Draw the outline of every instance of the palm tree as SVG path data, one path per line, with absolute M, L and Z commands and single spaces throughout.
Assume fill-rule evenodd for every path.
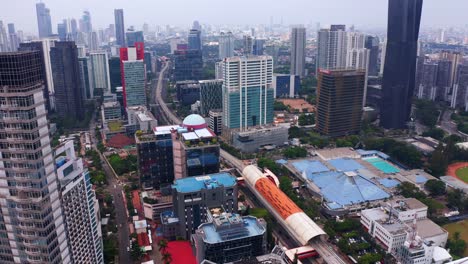
M 164 264 L 170 264 L 172 261 L 172 257 L 170 253 L 168 252 L 164 252 L 162 255 L 162 259 Z
M 166 250 L 168 246 L 168 241 L 165 239 L 161 239 L 158 244 L 160 252 L 166 252 Z

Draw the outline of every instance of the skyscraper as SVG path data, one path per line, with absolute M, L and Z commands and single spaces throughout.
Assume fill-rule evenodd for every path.
M 140 42 L 144 43 L 144 36 L 142 31 L 136 31 L 130 30 L 126 32 L 126 36 L 127 44 L 128 47 L 135 46 L 135 43 Z
M 269 124 L 273 122 L 273 113 L 274 91 L 272 83 L 273 75 L 273 59 L 269 56 L 253 56 L 249 57 L 233 57 L 224 59 L 223 108 L 223 122 L 224 126 L 230 129 L 235 129 L 244 130 L 251 127 Z
M 146 86 L 144 59 L 144 44 L 140 42 L 136 42 L 134 47 L 120 48 L 121 73 L 122 79 L 123 92 L 124 102 L 124 108 L 132 106 L 146 105 Z
M 80 31 L 84 33 L 88 33 L 92 32 L 91 16 L 89 11 L 84 11 L 82 17 L 79 22 L 80 22 Z
M 36 4 L 36 13 L 37 17 L 38 27 L 39 38 L 44 38 L 48 37 L 52 35 L 52 27 L 50 14 L 50 10 L 46 7 L 44 3 L 41 2 Z
M 378 76 L 378 69 L 379 49 L 379 41 L 378 37 L 374 36 L 366 36 L 365 44 L 365 48 L 369 50 L 369 63 L 368 72 L 369 76 Z
M 59 39 L 62 41 L 65 41 L 67 38 L 68 31 L 67 26 L 67 21 L 65 20 L 61 23 L 57 24 L 57 34 L 59 35 Z
M 409 119 L 411 111 L 411 101 L 415 84 L 416 59 L 421 12 L 423 0 L 389 0 L 387 39 L 385 63 L 382 85 L 382 101 L 380 111 L 380 125 L 388 129 L 393 128 L 397 129 L 406 127 L 406 123 Z
M 120 58 L 118 57 L 111 57 L 109 60 L 109 68 L 111 87 L 111 92 L 115 94 L 116 87 L 118 87 L 122 86 L 122 81 L 120 63 Z
M 344 25 L 331 25 L 330 29 L 323 29 L 319 30 L 318 35 L 317 51 L 316 64 L 316 69 L 317 73 L 320 69 L 336 69 L 345 68 L 346 64 L 347 37 Z
M 144 59 L 144 43 L 138 42 L 140 43 L 135 43 L 135 46 L 133 47 L 124 48 L 120 48 L 119 52 L 120 58 L 120 70 L 121 82 L 123 90 L 123 103 L 124 109 L 128 106 L 126 105 L 127 101 L 127 96 L 125 79 L 124 66 L 124 62 L 127 61 L 136 61 L 141 60 L 143 63 Z M 130 77 L 130 75 L 127 76 Z
M 244 34 L 243 41 L 243 55 L 246 56 L 252 55 L 253 49 L 253 40 L 251 36 L 245 35 Z
M 84 98 L 80 74 L 77 48 L 74 42 L 68 41 L 63 42 L 55 42 L 55 46 L 51 48 L 50 52 L 55 94 L 56 110 L 59 116 L 63 118 L 71 118 L 81 120 L 84 118 L 85 111 L 84 106 Z
M 362 105 L 365 81 L 365 70 L 319 70 L 317 90 L 317 99 L 316 126 L 320 133 L 332 137 L 337 137 L 344 136 L 360 132 L 362 113 Z
M 193 80 L 200 80 L 202 77 L 203 59 L 201 50 L 176 50 L 174 53 L 174 77 L 176 81 Z
M 115 28 L 116 44 L 122 47 L 125 47 L 126 44 L 125 39 L 125 33 L 124 16 L 123 9 L 116 9 L 114 10 L 115 24 Z
M 191 29 L 188 36 L 188 48 L 194 50 L 200 50 L 202 49 L 201 32 L 200 30 L 195 29 Z
M 232 32 L 228 32 L 226 33 L 222 32 L 220 35 L 219 40 L 219 59 L 221 60 L 225 58 L 234 56 L 234 38 Z
M 0 205 L 2 213 L 0 217 L 0 239 L 2 246 L 0 257 L 2 263 L 71 263 L 70 252 L 67 238 L 65 220 L 59 193 L 60 188 L 56 173 L 53 154 L 50 144 L 49 130 L 44 101 L 44 76 L 42 76 L 40 51 L 23 51 L 11 53 L 0 53 L 0 86 L 2 90 L 0 94 L 1 108 L 0 112 L 2 116 L 0 132 L 2 136 L 0 147 L 1 158 L 0 167 L 0 189 L 2 193 L 0 200 Z
M 72 38 L 72 40 L 76 40 L 77 36 L 78 28 L 76 19 L 72 18 L 70 21 L 70 31 Z
M 107 53 L 105 52 L 91 52 L 89 55 L 88 66 L 88 70 L 89 74 L 91 91 L 95 94 L 99 94 L 99 95 L 111 92 L 110 76 L 108 60 Z
M 54 86 L 52 68 L 50 57 L 51 40 L 47 39 L 42 40 L 33 42 L 25 43 L 20 44 L 19 50 L 24 51 L 33 51 L 35 50 L 40 51 L 41 62 L 41 66 L 44 76 L 44 83 L 45 87 L 44 92 L 44 97 L 46 100 L 46 108 L 49 112 L 55 110 L 54 93 Z
M 0 19 L 0 52 L 6 52 L 10 51 L 10 45 L 8 40 L 8 36 L 5 28 L 2 21 Z
M 265 39 L 259 39 L 255 38 L 253 46 L 253 55 L 255 55 L 260 56 L 264 54 L 263 52 L 264 50 Z
M 12 22 L 7 25 L 8 29 L 8 34 L 10 42 L 10 43 L 9 47 L 10 51 L 15 51 L 18 49 L 20 42 L 20 40 L 15 30 L 15 26 Z
M 200 111 L 202 116 L 208 117 L 209 111 L 216 109 L 222 109 L 222 88 L 223 80 L 202 80 L 204 81 L 199 81 L 200 85 Z
M 291 40 L 291 64 L 290 73 L 293 75 L 298 75 L 302 77 L 305 75 L 305 55 L 306 35 L 306 31 L 304 27 L 295 27 L 292 28 L 290 40 Z

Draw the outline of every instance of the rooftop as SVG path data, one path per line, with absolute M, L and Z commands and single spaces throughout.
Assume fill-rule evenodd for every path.
M 335 148 L 331 149 L 325 149 L 319 150 L 317 151 L 317 155 L 324 160 L 336 159 L 339 158 L 360 158 L 360 156 L 357 152 L 350 148 Z
M 237 214 L 224 214 L 213 220 L 220 223 L 215 222 L 202 224 L 197 231 L 203 234 L 204 242 L 212 244 L 226 241 L 248 237 L 255 236 L 263 235 L 266 230 L 255 217 L 251 216 L 241 217 Z M 219 224 L 223 225 L 224 228 L 219 228 Z M 235 225 L 231 224 L 235 223 Z
M 173 183 L 172 188 L 177 190 L 177 192 L 186 193 L 195 192 L 199 191 L 203 189 L 212 189 L 217 188 L 222 186 L 227 187 L 232 187 L 236 185 L 236 177 L 235 177 L 228 173 L 222 172 L 224 173 L 219 173 L 202 176 L 189 177 L 175 180 L 174 185 Z
M 424 239 L 440 235 L 441 235 L 448 232 L 428 218 L 416 222 L 417 230 L 419 236 Z

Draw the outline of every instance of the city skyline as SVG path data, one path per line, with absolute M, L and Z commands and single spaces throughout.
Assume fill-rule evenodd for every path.
M 114 24 L 114 9 L 124 9 L 126 26 L 134 26 L 139 30 L 145 22 L 152 27 L 159 25 L 172 25 L 189 27 L 195 19 L 204 24 L 229 25 L 264 24 L 269 26 L 272 17 L 274 24 L 292 25 L 297 24 L 315 24 L 319 22 L 321 25 L 336 24 L 356 25 L 358 27 L 369 27 L 386 28 L 388 0 L 359 0 L 360 5 L 346 1 L 334 0 L 325 2 L 300 0 L 296 0 L 290 3 L 291 8 L 285 9 L 283 3 L 278 0 L 271 1 L 261 0 L 253 3 L 242 0 L 237 4 L 230 7 L 229 12 L 225 12 L 212 0 L 204 0 L 200 2 L 186 2 L 183 9 L 180 8 L 180 3 L 172 2 L 162 4 L 144 0 L 137 0 L 130 2 L 119 0 L 114 1 L 110 4 L 86 0 L 70 2 L 65 5 L 61 0 L 42 1 L 50 11 L 53 29 L 66 18 L 80 19 L 84 11 L 89 11 L 91 15 L 94 29 L 106 28 L 110 24 Z M 463 26 L 464 12 L 468 7 L 468 3 L 461 0 L 455 0 L 449 5 L 441 1 L 433 0 L 427 0 L 423 8 L 423 14 L 421 22 L 422 27 L 435 26 L 445 27 L 456 26 Z M 23 0 L 21 6 L 11 2 L 4 2 L 0 11 L 0 19 L 16 25 L 17 30 L 22 30 L 26 33 L 37 34 L 37 21 L 28 18 L 36 16 L 35 4 L 41 2 L 36 0 Z M 239 19 L 238 14 L 244 12 L 243 19 Z M 363 15 L 362 10 L 373 10 Z M 248 3 L 249 8 L 246 9 L 242 2 Z M 261 8 L 264 12 L 257 12 Z M 140 6 L 146 6 L 143 10 Z M 446 16 L 440 14 L 451 14 Z M 180 15 L 175 16 L 175 12 Z

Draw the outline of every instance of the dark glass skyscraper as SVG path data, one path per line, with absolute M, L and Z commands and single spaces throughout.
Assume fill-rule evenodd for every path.
M 135 43 L 140 42 L 144 42 L 144 36 L 142 31 L 127 31 L 126 36 L 127 41 L 127 45 L 128 47 L 132 47 L 135 46 Z
M 71 118 L 79 120 L 83 119 L 85 114 L 83 89 L 80 76 L 80 71 L 78 59 L 78 52 L 75 43 L 71 41 L 66 41 L 64 42 L 55 42 L 55 46 L 51 48 L 50 52 L 54 84 L 56 105 L 56 110 L 59 116 L 63 118 Z
M 423 0 L 389 0 L 388 20 L 387 41 L 385 63 L 383 78 L 382 89 L 383 93 L 380 112 L 381 112 L 380 122 L 381 126 L 388 129 L 393 128 L 397 129 L 406 127 L 406 123 L 409 119 L 411 111 L 411 101 L 413 94 L 415 83 L 415 79 L 417 48 L 417 44 Z
M 124 18 L 123 9 L 116 9 L 114 10 L 115 22 L 115 32 L 117 46 L 118 45 L 122 47 L 125 47 L 126 42 L 125 41 L 125 33 Z

